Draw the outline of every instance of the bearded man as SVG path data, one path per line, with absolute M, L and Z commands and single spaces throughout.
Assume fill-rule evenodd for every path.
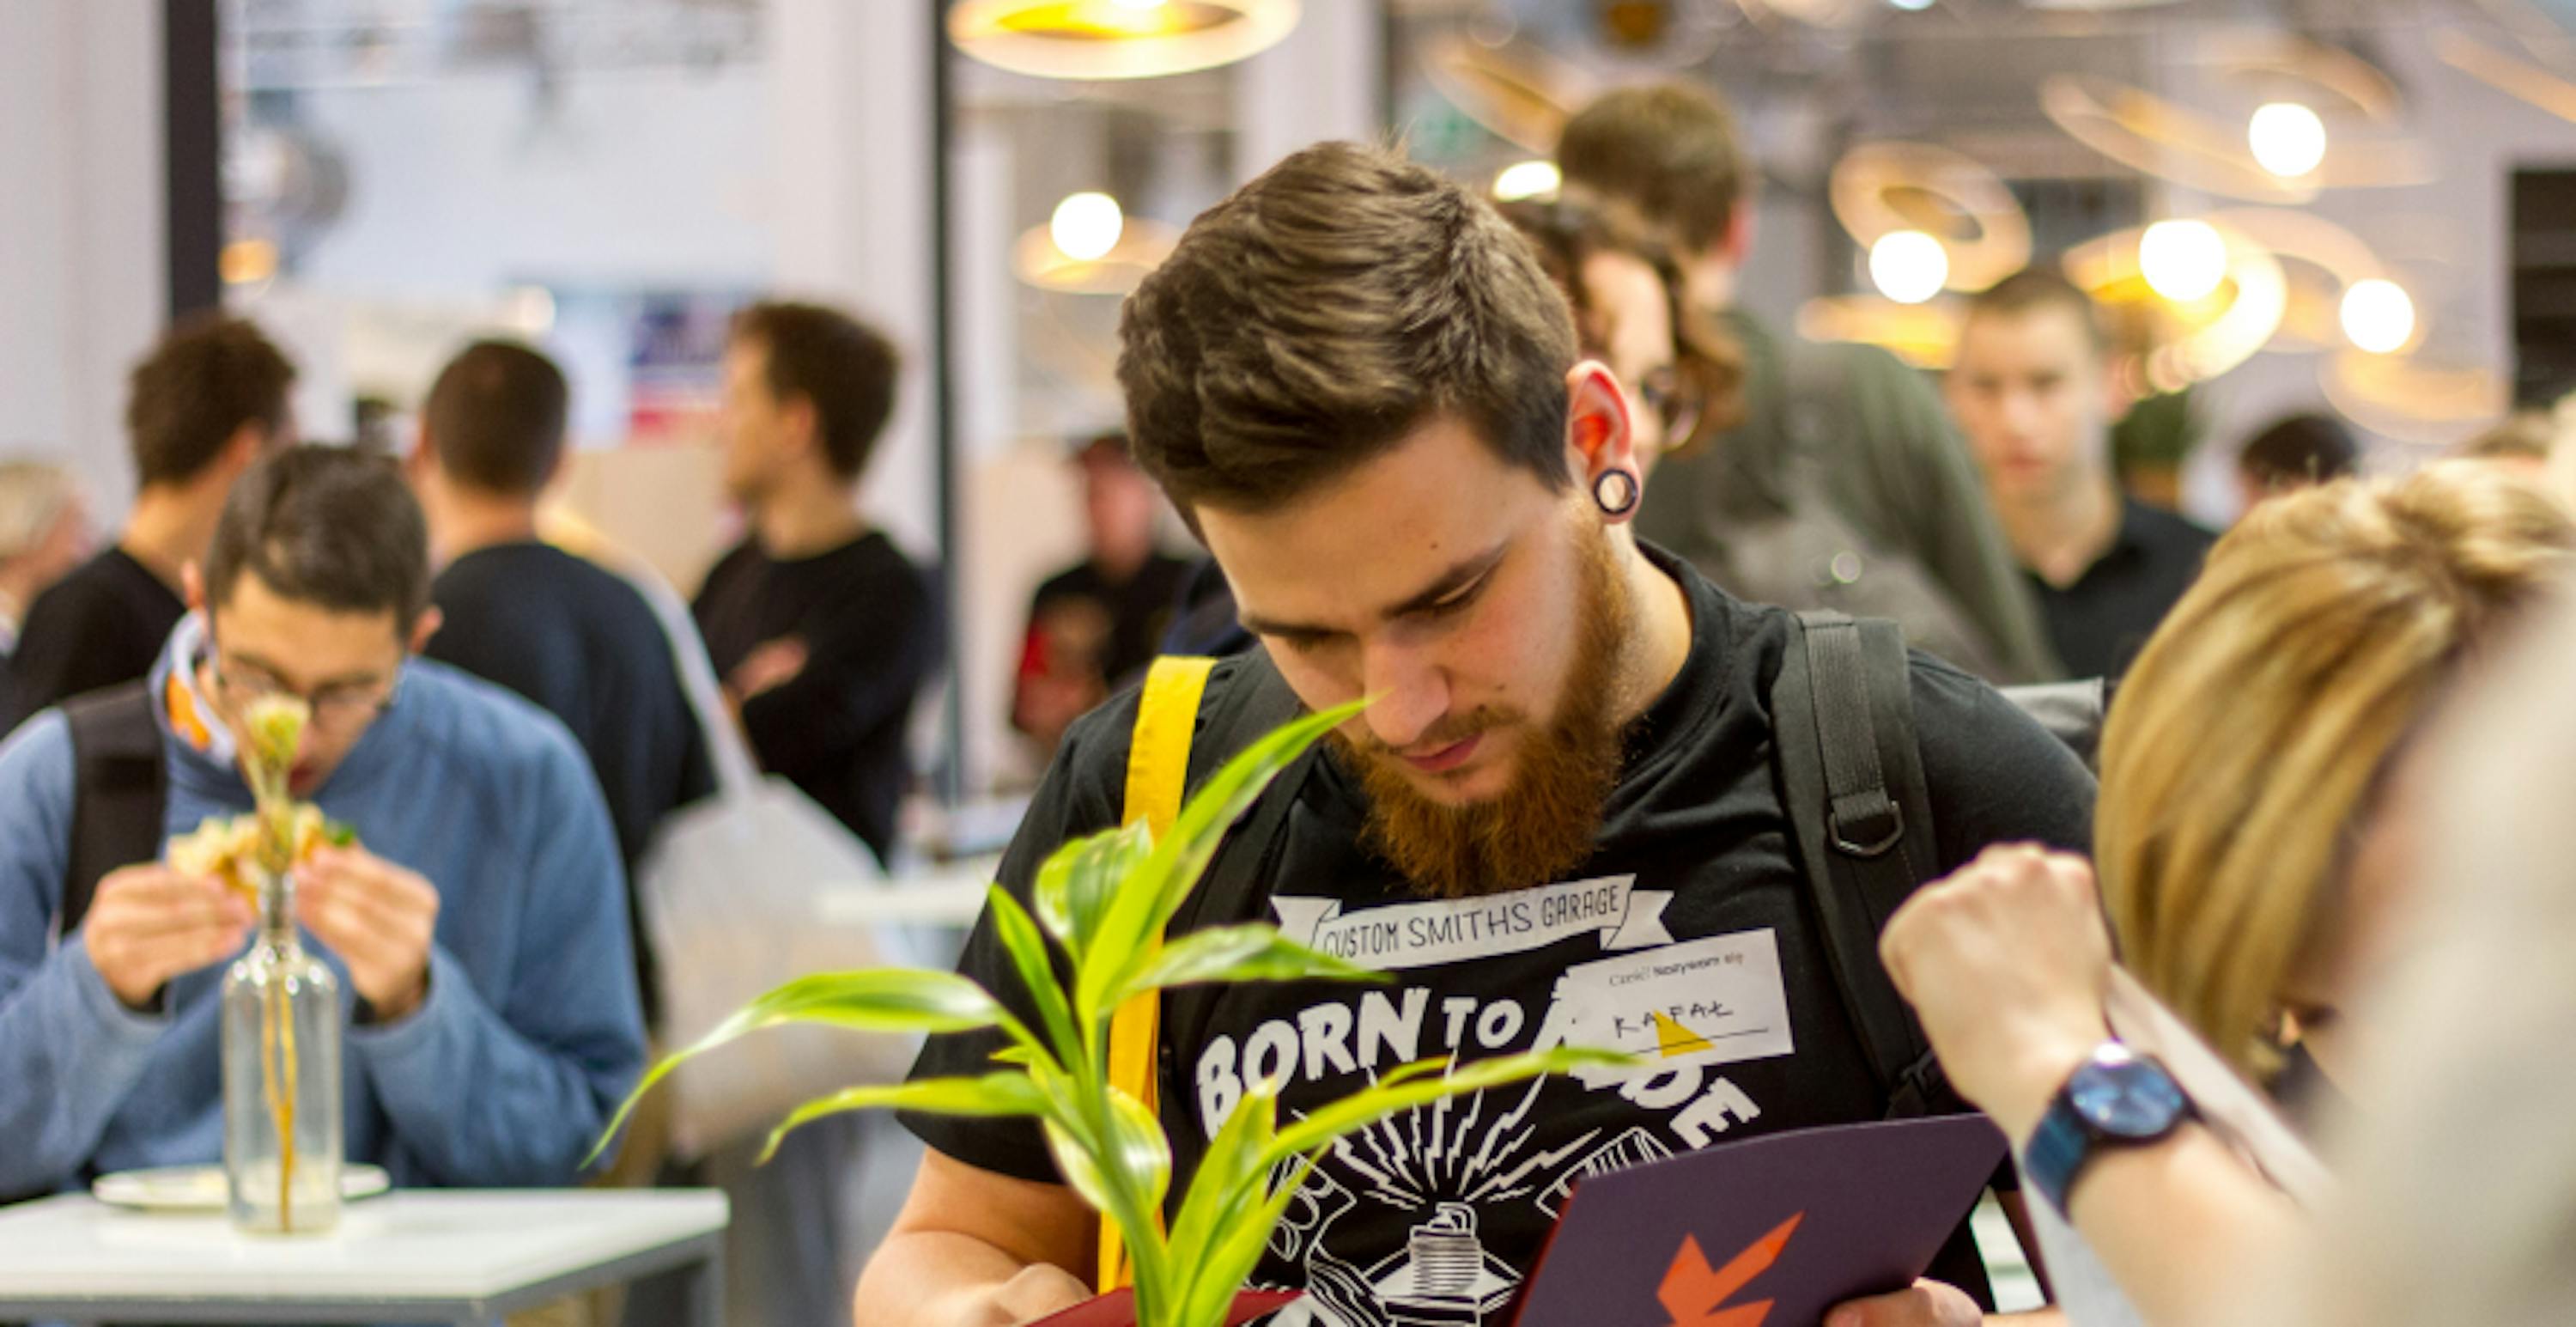
M 1768 692 L 1798 624 L 1788 613 L 1738 602 L 1628 530 L 1643 484 L 1630 394 L 1601 362 L 1581 359 L 1569 308 L 1522 238 L 1489 206 L 1432 172 L 1376 150 L 1327 144 L 1294 155 L 1202 217 L 1126 306 L 1120 367 L 1135 455 L 1204 538 L 1263 648 L 1217 666 L 1200 711 L 1203 739 L 1249 694 L 1280 689 L 1314 710 L 1375 697 L 1301 777 L 1272 786 L 1173 929 L 1275 920 L 1296 940 L 1390 974 L 1390 985 L 1237 985 L 1174 993 L 1162 1016 L 1160 1114 L 1176 1150 L 1175 1194 L 1248 1083 L 1278 1081 L 1282 1119 L 1311 1112 L 1409 1061 L 1593 1043 L 1639 981 L 1693 1013 L 1701 1046 L 1636 1070 L 1516 1085 L 1405 1116 L 1330 1149 L 1269 1244 L 1259 1281 L 1309 1293 L 1281 1319 L 1353 1327 L 1503 1318 L 1573 1184 L 1589 1174 L 1771 1131 L 1879 1119 L 1888 1109 L 1839 991 L 1773 767 Z M 857 1298 L 859 1324 L 993 1324 L 1023 1321 L 1082 1300 L 1097 1219 L 1061 1180 L 1038 1129 L 1025 1121 L 905 1117 L 932 1149 Z M 2087 843 L 2092 785 L 2068 752 L 1981 682 L 1918 654 L 1909 680 L 1943 873 L 1999 840 Z M 1006 860 L 1001 880 L 1025 897 L 1039 862 L 1062 841 L 1120 823 L 1134 695 L 1075 725 Z M 1850 1307 L 1864 1324 L 1974 1322 L 1983 1278 L 1964 1228 L 1929 1282 Z M 1008 1001 L 1021 989 L 988 918 L 969 943 L 962 970 Z M 933 1038 L 916 1076 L 987 1073 L 995 1038 Z

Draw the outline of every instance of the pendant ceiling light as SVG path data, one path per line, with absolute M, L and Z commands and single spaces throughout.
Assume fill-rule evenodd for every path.
M 2309 202 L 2323 189 L 2421 185 L 2435 179 L 2434 163 L 2421 142 L 2397 135 L 2406 111 L 2397 87 L 2381 69 L 2347 50 L 2281 34 L 2237 34 L 2205 40 L 2196 62 L 2222 91 L 2245 94 L 2250 116 L 2215 115 L 2115 80 L 2068 74 L 2052 75 L 2041 84 L 2041 103 L 2047 117 L 2075 140 L 2133 169 L 2186 187 L 2259 203 Z
M 2062 260 L 2066 276 L 2103 306 L 2123 339 L 2144 343 L 2141 353 L 2125 358 L 2118 371 L 2132 384 L 2165 393 L 2224 374 L 2265 347 L 2280 327 L 2288 305 L 2288 284 L 2278 257 L 2230 227 L 2196 219 L 2179 222 L 2187 239 L 2206 232 L 2218 239 L 2220 272 L 2214 288 L 2187 300 L 2162 294 L 2149 277 L 2159 255 L 2147 239 L 2150 228 L 2127 229 L 2075 247 Z
M 2031 257 L 2032 240 L 2028 217 L 1997 173 L 1972 158 L 1944 148 L 1919 143 L 1877 142 L 1856 147 L 1834 165 L 1829 194 L 1834 215 L 1858 244 L 1873 250 L 1884 237 L 1898 232 L 1924 232 L 1941 242 L 1947 256 L 1946 289 L 1981 291 L 2024 267 Z
M 1293 29 L 1299 18 L 1298 0 L 960 0 L 948 10 L 948 35 L 959 49 L 979 61 L 1015 73 L 1055 79 L 1106 80 L 1162 77 L 1218 67 L 1249 57 L 1277 43 Z

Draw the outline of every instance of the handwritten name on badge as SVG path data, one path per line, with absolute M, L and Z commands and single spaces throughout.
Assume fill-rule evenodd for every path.
M 1568 968 L 1562 991 L 1573 1015 L 1573 1041 L 1618 1049 L 1643 1058 L 1655 1073 L 1682 1064 L 1717 1065 L 1791 1054 L 1794 1049 L 1775 932 L 1765 929 L 1665 946 Z
M 1272 903 L 1286 938 L 1376 972 L 1406 970 L 1537 949 L 1575 935 L 1598 934 L 1603 949 L 1612 952 L 1672 944 L 1662 914 L 1673 895 L 1668 891 L 1634 891 L 1632 875 L 1559 884 L 1481 898 L 1435 901 L 1371 908 L 1345 915 L 1340 900 L 1274 895 Z

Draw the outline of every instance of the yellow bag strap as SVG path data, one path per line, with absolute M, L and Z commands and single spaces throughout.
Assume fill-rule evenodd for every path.
M 1128 761 L 1124 806 L 1127 824 L 1143 819 L 1158 840 L 1170 831 L 1183 803 L 1189 757 L 1201 700 L 1215 660 L 1201 657 L 1163 657 L 1153 663 L 1143 688 Z M 1110 1083 L 1144 1104 L 1150 1114 L 1158 1111 L 1157 1043 L 1159 1028 L 1159 992 L 1147 992 L 1131 999 L 1112 1014 L 1108 1062 Z M 1133 1275 L 1115 1225 L 1103 1216 L 1099 1233 L 1099 1289 L 1104 1293 L 1130 1283 Z M 1150 943 L 1160 946 L 1159 933 Z

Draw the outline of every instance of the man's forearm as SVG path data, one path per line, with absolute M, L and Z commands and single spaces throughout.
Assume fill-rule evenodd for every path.
M 1042 1264 L 1027 1264 L 999 1247 L 971 1236 L 945 1231 L 896 1232 L 888 1237 L 870 1260 L 859 1283 L 853 1313 L 854 1327 L 1000 1327 L 1030 1321 L 1085 1301 L 1089 1288 L 1069 1271 Z

